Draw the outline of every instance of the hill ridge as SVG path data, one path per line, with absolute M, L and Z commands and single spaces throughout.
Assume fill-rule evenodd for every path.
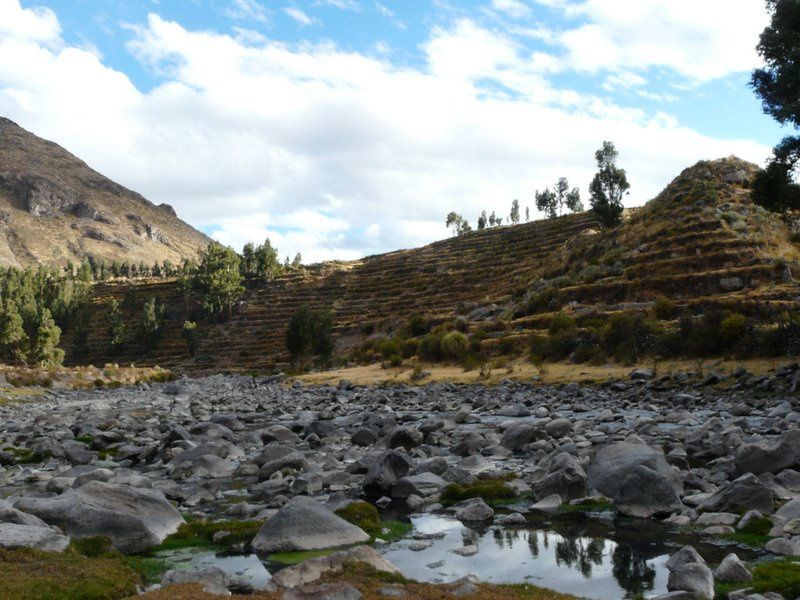
M 156 205 L 141 195 L 107 178 L 57 143 L 43 139 L 27 131 L 8 118 L 0 117 L 0 264 L 23 266 L 33 264 L 64 265 L 68 261 L 79 262 L 86 257 L 109 263 L 114 261 L 152 264 L 166 260 L 177 264 L 184 258 L 193 257 L 210 242 L 209 238 L 178 218 L 173 208 L 166 204 Z

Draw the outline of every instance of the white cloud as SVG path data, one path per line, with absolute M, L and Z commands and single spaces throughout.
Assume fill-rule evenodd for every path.
M 266 9 L 256 0 L 232 0 L 230 6 L 223 11 L 229 17 L 238 20 L 251 20 L 262 23 L 267 21 L 267 16 Z
M 619 89 L 629 89 L 642 86 L 647 83 L 646 79 L 635 73 L 628 71 L 618 72 L 607 77 L 602 87 L 608 91 L 613 91 Z
M 146 65 L 160 74 L 164 81 L 146 93 L 85 49 L 58 45 L 58 25 L 49 11 L 22 10 L 16 0 L 0 0 L 0 5 L 13 20 L 0 34 L 0 111 L 41 136 L 58 141 L 100 171 L 157 202 L 170 202 L 184 219 L 235 246 L 269 236 L 284 256 L 302 252 L 305 259 L 346 258 L 421 244 L 445 235 L 444 214 L 455 209 L 473 220 L 484 209 L 505 215 L 513 197 L 530 206 L 533 192 L 564 175 L 585 190 L 594 170 L 593 153 L 603 139 L 614 139 L 633 185 L 632 205 L 646 201 L 683 168 L 699 159 L 737 154 L 760 162 L 770 149 L 746 140 L 719 140 L 698 134 L 667 115 L 652 115 L 551 85 L 546 76 L 553 67 L 549 55 L 532 54 L 507 33 L 492 31 L 466 19 L 433 30 L 423 48 L 423 67 L 399 67 L 384 57 L 345 51 L 331 43 L 287 45 L 239 30 L 233 35 L 191 30 L 155 15 L 131 32 L 130 50 Z
M 359 11 L 361 7 L 358 0 L 317 0 L 315 4 L 329 6 L 342 10 Z
M 523 18 L 530 16 L 531 10 L 529 6 L 520 0 L 492 0 L 492 8 L 509 16 L 516 19 Z
M 557 34 L 555 42 L 566 50 L 562 67 L 590 72 L 608 69 L 641 69 L 653 67 L 666 67 L 691 80 L 700 82 L 751 69 L 760 62 L 755 49 L 758 35 L 767 24 L 768 16 L 762 0 L 701 0 L 583 0 L 572 3 L 549 0 L 537 0 L 540 4 L 561 7 L 567 16 L 576 20 L 576 25 Z
M 311 17 L 306 13 L 300 9 L 295 7 L 285 7 L 284 11 L 287 15 L 298 23 L 302 26 L 308 26 L 313 24 L 317 21 Z

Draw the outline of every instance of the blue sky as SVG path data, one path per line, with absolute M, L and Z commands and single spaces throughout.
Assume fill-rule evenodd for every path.
M 593 152 L 603 139 L 614 139 L 634 185 L 629 204 L 643 204 L 684 167 L 699 159 L 735 154 L 760 163 L 784 132 L 764 114 L 746 83 L 758 60 L 753 47 L 767 19 L 762 0 L 738 0 L 736 12 L 723 0 L 304 0 L 0 0 L 0 112 L 36 133 L 59 142 L 105 174 L 159 202 L 170 202 L 184 219 L 234 247 L 269 236 L 285 254 L 303 253 L 307 260 L 347 258 L 424 243 L 446 235 L 442 217 L 454 208 L 473 221 L 482 208 L 505 214 L 513 197 L 530 206 L 534 192 L 564 174 L 584 191 L 591 175 Z

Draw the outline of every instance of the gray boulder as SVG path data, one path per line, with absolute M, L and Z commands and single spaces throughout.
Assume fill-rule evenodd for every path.
M 209 594 L 220 595 L 228 595 L 228 591 L 229 579 L 226 573 L 217 567 L 208 567 L 201 569 L 175 569 L 167 571 L 163 576 L 161 582 L 161 587 L 166 587 L 170 585 L 195 583 L 203 585 L 203 591 Z
M 735 464 L 739 474 L 752 473 L 757 475 L 763 473 L 777 473 L 784 469 L 800 465 L 800 430 L 791 430 L 782 435 L 780 439 L 773 441 L 764 441 L 740 446 L 735 455 Z
M 478 522 L 490 520 L 494 516 L 494 512 L 492 508 L 486 504 L 484 500 L 480 498 L 473 498 L 458 503 L 454 505 L 456 518 L 462 521 L 469 522 Z
M 589 486 L 610 498 L 615 498 L 629 475 L 639 466 L 644 466 L 664 476 L 670 483 L 676 494 L 681 494 L 683 490 L 681 481 L 668 463 L 662 449 L 634 443 L 620 442 L 603 447 L 596 451 L 587 471 L 589 480 Z
M 425 472 L 417 475 L 402 477 L 392 489 L 392 497 L 404 499 L 412 495 L 416 495 L 425 498 L 439 493 L 448 483 L 437 475 L 429 472 Z
M 337 583 L 327 583 L 323 584 L 302 586 L 289 589 L 283 592 L 280 597 L 280 600 L 360 600 L 364 597 L 358 589 L 347 583 L 341 582 Z
M 714 572 L 715 580 L 723 582 L 731 582 L 735 583 L 752 581 L 753 577 L 744 564 L 734 552 L 726 556 Z
M 563 499 L 568 500 L 585 497 L 588 493 L 588 478 L 583 468 L 577 458 L 565 452 L 560 452 L 543 461 L 542 465 L 549 473 L 533 484 L 534 495 L 537 500 L 556 493 Z
M 179 511 L 167 500 L 162 492 L 153 489 L 135 488 L 126 485 L 92 481 L 76 489 L 71 489 L 54 498 L 22 498 L 16 502 L 15 507 L 38 517 L 50 524 L 60 525 L 71 537 L 109 536 L 115 548 L 125 553 L 140 552 L 159 544 L 170 534 L 176 531 L 184 521 Z
M 683 506 L 673 486 L 673 482 L 661 473 L 640 464 L 628 474 L 614 499 L 615 504 L 620 513 L 630 516 L 641 518 L 647 518 L 661 514 L 667 514 L 681 510 Z
M 711 600 L 715 597 L 714 580 L 713 575 L 710 569 L 704 564 L 694 562 L 684 564 L 670 572 L 667 585 L 668 591 L 683 591 L 691 593 L 696 600 Z
M 69 544 L 69 538 L 61 534 L 53 528 L 45 526 L 26 525 L 11 523 L 0 523 L 0 548 L 29 548 L 51 552 L 63 552 Z
M 395 484 L 403 477 L 407 475 L 413 464 L 410 458 L 394 450 L 388 450 L 379 455 L 369 469 L 362 484 L 363 489 L 368 496 L 379 497 L 390 493 Z
M 267 553 L 294 551 L 319 550 L 363 543 L 369 540 L 369 535 L 359 528 L 336 515 L 314 499 L 304 496 L 296 496 L 291 500 L 263 525 L 252 542 L 252 546 L 255 550 Z
M 354 548 L 335 552 L 326 556 L 306 560 L 299 564 L 280 570 L 273 575 L 272 580 L 274 584 L 283 588 L 293 588 L 315 582 L 327 573 L 333 573 L 341 571 L 345 565 L 355 563 L 365 564 L 380 572 L 400 575 L 400 570 L 388 561 L 370 546 L 359 546 Z
M 519 451 L 526 445 L 532 442 L 547 438 L 546 433 L 544 430 L 525 423 L 519 423 L 512 426 L 505 431 L 501 437 L 500 444 L 506 448 L 513 451 Z
M 800 544 L 784 538 L 776 538 L 769 541 L 765 546 L 766 550 L 775 554 L 793 557 L 800 556 Z
M 771 489 L 766 486 L 753 474 L 749 473 L 723 486 L 710 497 L 700 504 L 699 510 L 714 512 L 733 512 L 753 510 L 757 510 L 765 514 L 772 514 L 774 510 L 774 495 Z
M 669 571 L 673 571 L 686 564 L 695 563 L 705 564 L 705 560 L 701 557 L 694 547 L 686 545 L 670 556 L 670 558 L 666 561 L 665 566 Z

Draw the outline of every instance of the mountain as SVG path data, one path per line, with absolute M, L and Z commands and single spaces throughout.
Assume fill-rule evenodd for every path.
M 0 265 L 24 266 L 37 264 L 64 265 L 68 260 L 77 263 L 87 257 L 109 263 L 113 261 L 143 262 L 148 265 L 166 260 L 176 264 L 184 258 L 193 257 L 211 241 L 208 237 L 179 219 L 173 209 L 167 204 L 155 205 L 140 195 L 110 180 L 92 169 L 82 161 L 57 144 L 40 138 L 7 119 L 0 117 Z

